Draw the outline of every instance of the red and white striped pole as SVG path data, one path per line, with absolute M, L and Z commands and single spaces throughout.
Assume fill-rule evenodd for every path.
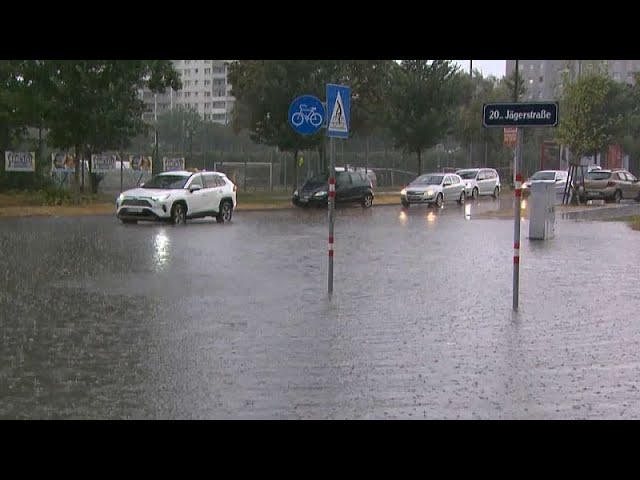
M 333 271 L 334 249 L 334 222 L 335 200 L 335 165 L 334 142 L 333 136 L 331 137 L 329 146 L 330 154 L 330 164 L 329 187 L 328 197 L 329 223 L 328 254 L 328 293 L 332 295 L 333 289 Z
M 522 177 L 520 173 L 522 138 L 522 129 L 518 129 L 517 134 L 516 153 L 514 162 L 515 184 L 514 240 L 513 273 L 513 310 L 517 312 L 519 304 L 519 269 L 520 265 L 521 213 L 521 201 Z

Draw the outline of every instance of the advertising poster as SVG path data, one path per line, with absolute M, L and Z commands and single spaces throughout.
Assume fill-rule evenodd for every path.
M 5 151 L 5 171 L 22 172 L 35 172 L 35 152 L 17 152 Z

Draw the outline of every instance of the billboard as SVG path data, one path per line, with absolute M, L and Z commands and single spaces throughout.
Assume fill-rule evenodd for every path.
M 185 157 L 173 158 L 163 157 L 163 171 L 170 171 L 185 170 Z
M 95 173 L 112 171 L 116 170 L 117 155 L 113 154 L 92 154 L 91 159 L 91 171 Z
M 152 171 L 152 156 L 145 156 L 137 155 L 129 157 L 130 161 L 130 166 L 132 170 L 151 173 Z
M 52 153 L 52 172 L 71 172 L 75 171 L 76 165 L 76 159 L 74 154 L 62 152 Z
M 5 151 L 5 171 L 24 172 L 35 172 L 35 152 L 17 152 Z

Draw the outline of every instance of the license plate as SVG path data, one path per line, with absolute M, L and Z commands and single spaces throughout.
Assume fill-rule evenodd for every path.
M 133 207 L 129 207 L 128 210 L 135 213 L 140 213 L 144 210 L 141 208 Z

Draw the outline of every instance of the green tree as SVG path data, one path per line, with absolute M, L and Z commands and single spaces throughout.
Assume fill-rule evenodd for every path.
M 619 98 L 620 90 L 614 81 L 602 75 L 589 75 L 582 76 L 573 83 L 566 85 L 564 89 L 564 95 L 561 105 L 562 116 L 557 131 L 557 137 L 560 142 L 570 148 L 574 162 L 578 163 L 583 156 L 600 153 L 613 137 L 620 134 L 622 121 L 624 117 L 624 108 L 611 108 Z
M 141 117 L 146 107 L 139 95 L 139 90 L 146 86 L 154 92 L 161 92 L 170 87 L 176 89 L 181 88 L 180 77 L 170 61 L 146 60 L 50 60 L 51 64 L 47 67 L 51 73 L 50 81 L 44 88 L 53 100 L 46 123 L 49 130 L 49 140 L 54 147 L 61 148 L 74 147 L 78 159 L 83 152 L 89 159 L 91 153 L 126 146 L 133 137 L 146 131 L 148 126 Z M 77 165 L 75 177 L 77 187 L 80 169 Z
M 390 94 L 389 124 L 396 146 L 417 154 L 418 160 L 418 173 L 422 174 L 422 151 L 434 146 L 452 130 L 456 122 L 459 107 L 464 101 L 464 84 L 459 69 L 448 60 L 403 60 L 400 68 L 394 71 L 393 85 Z

